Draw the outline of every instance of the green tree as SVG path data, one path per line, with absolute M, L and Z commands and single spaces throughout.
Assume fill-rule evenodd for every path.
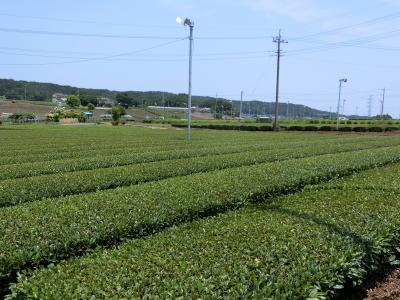
M 86 106 L 90 103 L 94 104 L 92 105 L 97 105 L 98 103 L 97 96 L 95 94 L 81 93 L 79 97 L 82 106 Z
M 94 111 L 95 109 L 95 105 L 92 103 L 90 103 L 87 105 L 88 111 Z
M 120 104 L 128 107 L 134 105 L 135 103 L 133 96 L 132 97 L 129 93 L 123 92 L 125 93 L 120 93 L 116 95 L 116 101 Z
M 120 106 L 113 106 L 111 112 L 113 121 L 116 122 L 118 122 L 119 121 L 121 116 L 126 114 L 126 112 L 124 108 Z
M 70 107 L 79 107 L 81 104 L 79 97 L 75 95 L 71 94 L 72 95 L 69 95 L 66 101 L 66 104 Z

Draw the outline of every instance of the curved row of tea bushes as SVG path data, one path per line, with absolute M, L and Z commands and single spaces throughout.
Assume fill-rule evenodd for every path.
M 172 177 L 183 176 L 198 173 L 263 163 L 334 153 L 376 148 L 375 143 L 335 144 L 317 145 L 284 149 L 253 151 L 192 158 L 168 160 L 175 152 L 142 157 L 155 160 L 166 159 L 165 161 L 158 161 L 125 166 L 55 174 L 0 181 L 0 207 L 9 206 L 42 199 L 91 192 L 154 181 Z M 400 146 L 396 147 L 400 150 Z
M 148 152 L 138 149 L 131 150 L 124 148 L 120 155 L 110 155 L 100 151 L 96 157 L 82 158 L 74 158 L 61 160 L 41 161 L 30 163 L 22 163 L 0 166 L 0 180 L 28 177 L 49 174 L 87 170 L 102 168 L 108 168 L 148 162 L 168 160 L 184 158 L 196 157 L 253 151 L 275 149 L 281 149 L 297 147 L 303 147 L 312 144 L 316 146 L 338 144 L 338 138 L 330 140 L 324 140 L 315 142 L 311 141 L 307 141 L 270 144 L 272 143 L 241 144 L 230 146 L 217 144 L 213 147 L 197 147 L 193 149 L 159 149 L 160 151 L 155 151 L 158 149 L 152 149 Z M 370 143 L 372 147 L 398 145 L 400 144 L 400 140 L 393 140 L 367 141 L 362 140 L 351 140 L 340 142 L 340 144 Z
M 20 161 L 18 164 L 6 165 L 0 166 L 0 180 L 27 177 L 64 172 L 71 172 L 83 170 L 88 170 L 100 168 L 107 168 L 147 162 L 167 160 L 183 158 L 196 157 L 253 151 L 275 149 L 281 149 L 297 147 L 304 147 L 311 144 L 319 147 L 323 145 L 331 147 L 332 143 L 336 144 L 361 144 L 362 148 L 368 144 L 371 148 L 376 147 L 392 146 L 400 144 L 400 140 L 385 138 L 379 140 L 358 138 L 345 140 L 340 140 L 337 138 L 317 141 L 309 140 L 299 142 L 279 143 L 270 144 L 272 143 L 238 144 L 233 146 L 221 145 L 216 145 L 213 147 L 197 147 L 194 149 L 169 150 L 166 148 L 161 151 L 157 151 L 157 149 L 151 149 L 151 151 L 139 153 L 140 149 L 123 149 L 120 155 L 109 155 L 100 150 L 96 156 L 88 158 L 75 158 L 60 160 L 53 160 L 45 162 L 41 161 L 37 161 L 32 163 L 24 163 Z M 21 158 L 16 157 L 17 160 Z
M 389 179 L 388 184 L 397 191 L 368 190 L 352 189 L 352 184 L 359 184 L 360 180 L 366 182 L 385 181 L 386 175 L 393 178 L 393 170 L 400 174 L 400 164 L 386 169 L 370 171 L 331 185 L 325 190 L 312 187 L 304 192 L 276 199 L 273 203 L 254 206 L 167 230 L 147 238 L 129 241 L 116 248 L 98 251 L 85 257 L 77 258 L 33 272 L 30 276 L 21 275 L 17 284 L 12 287 L 13 294 L 10 298 L 21 296 L 40 299 L 139 298 L 177 298 L 191 299 L 195 298 L 216 299 L 227 297 L 245 299 L 322 299 L 340 296 L 345 285 L 357 288 L 367 276 L 386 264 L 397 265 L 400 254 L 400 187 Z M 341 183 L 346 185 L 346 189 L 336 189 Z
M 151 234 L 167 227 L 243 206 L 247 203 L 264 201 L 270 197 L 296 191 L 308 184 L 324 181 L 374 167 L 400 161 L 399 147 L 366 150 L 270 163 L 173 178 L 145 184 L 88 194 L 48 199 L 0 209 L 0 278 L 8 276 L 14 272 L 43 263 L 49 263 L 84 252 L 99 245 L 114 244 L 124 239 Z
M 289 146 L 304 142 L 304 138 L 299 136 L 295 137 L 290 134 L 288 134 L 283 137 L 269 136 L 262 136 L 253 137 L 243 136 L 235 140 L 231 140 L 222 138 L 216 142 L 209 141 L 188 145 L 185 143 L 177 143 L 175 140 L 172 144 L 154 145 L 152 143 L 140 145 L 137 142 L 113 145 L 108 143 L 103 144 L 99 144 L 94 147 L 88 146 L 87 150 L 82 144 L 77 147 L 73 146 L 69 147 L 63 144 L 55 149 L 47 148 L 43 145 L 39 150 L 33 151 L 30 144 L 25 145 L 24 153 L 13 151 L 6 153 L 0 153 L 0 165 L 15 164 L 60 160 L 65 159 L 79 159 L 91 157 L 91 158 L 104 156 L 119 155 L 123 155 L 129 153 L 158 152 L 165 151 L 195 149 L 202 149 L 220 147 L 233 147 L 258 146 L 265 145 L 271 148 L 275 145 Z M 311 142 L 320 143 L 324 141 L 331 141 L 338 140 L 339 137 L 323 137 L 315 135 L 307 137 L 307 142 Z M 352 137 L 342 137 L 340 142 L 352 142 Z M 370 137 L 357 137 L 363 140 L 374 140 Z

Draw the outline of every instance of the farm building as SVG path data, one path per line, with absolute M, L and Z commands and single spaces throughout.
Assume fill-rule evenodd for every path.
M 65 106 L 68 95 L 61 93 L 54 93 L 52 97 L 52 102 L 57 105 L 60 106 Z

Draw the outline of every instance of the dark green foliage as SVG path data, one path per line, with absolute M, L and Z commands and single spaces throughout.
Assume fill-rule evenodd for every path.
M 31 276 L 21 275 L 17 284 L 12 287 L 14 297 L 33 297 L 44 299 L 129 298 L 175 298 L 190 299 L 194 298 L 217 299 L 229 296 L 242 299 L 310 299 L 338 298 L 345 285 L 352 287 L 360 286 L 367 274 L 372 274 L 383 265 L 398 265 L 400 234 L 400 202 L 398 182 L 399 164 L 385 169 L 376 169 L 355 175 L 353 178 L 335 181 L 325 185 L 307 187 L 304 192 L 275 199 L 272 203 L 250 207 L 168 230 L 148 238 L 128 241 L 118 248 L 98 251 L 82 258 L 78 258 L 44 269 L 35 271 Z M 377 179 L 381 185 L 372 185 Z M 383 191 L 380 186 L 387 187 Z
M 288 130 L 293 131 L 303 131 L 304 129 L 304 127 L 303 126 L 295 125 L 294 126 L 290 126 L 289 125 Z
M 335 128 L 331 126 L 322 126 L 318 129 L 321 131 L 331 131 L 335 130 Z
M 303 130 L 306 131 L 318 131 L 319 129 L 319 127 L 315 126 L 304 126 Z
M 356 132 L 368 132 L 368 127 L 353 127 L 353 128 L 352 130 Z
M 89 105 L 96 106 L 98 103 L 97 97 L 95 94 L 89 93 L 80 93 L 79 97 L 82 106 L 88 106 L 89 108 Z
M 14 122 L 23 122 L 33 120 L 35 119 L 35 115 L 33 113 L 25 112 L 21 112 L 19 113 L 15 113 L 10 116 L 9 115 L 9 119 L 13 121 Z
M 114 122 L 117 122 L 116 126 L 117 124 L 118 126 L 118 121 L 119 121 L 121 116 L 126 114 L 126 113 L 125 109 L 121 106 L 113 106 L 111 110 L 112 118 Z
M 378 127 L 374 126 L 376 127 L 370 127 L 368 128 L 369 132 L 383 132 L 385 131 L 383 127 Z
M 344 126 L 345 127 L 339 127 L 339 131 L 346 132 L 351 132 L 352 131 L 352 127 L 348 127 Z
M 38 101 L 51 101 L 53 93 L 76 94 L 78 90 L 81 98 L 81 103 L 84 107 L 89 103 L 97 104 L 97 97 L 107 97 L 111 99 L 116 99 L 119 94 L 124 96 L 118 99 L 121 104 L 132 106 L 148 106 L 153 105 L 175 107 L 184 107 L 187 103 L 187 94 L 178 94 L 166 93 L 154 91 L 150 92 L 128 91 L 123 93 L 104 89 L 89 89 L 45 83 L 18 81 L 7 79 L 0 79 L 0 96 L 6 96 L 7 99 L 24 100 L 24 87 L 27 85 L 27 99 Z M 301 105 L 289 104 L 289 109 L 287 109 L 287 103 L 279 103 L 279 110 L 284 113 L 288 110 L 291 117 L 327 117 L 329 113 Z M 268 103 L 260 101 L 245 101 L 243 109 L 244 114 L 250 111 L 255 115 L 270 114 L 274 114 L 274 107 L 275 103 Z M 233 114 L 237 116 L 240 109 L 240 100 L 234 99 L 231 105 L 230 99 L 224 99 L 220 98 L 217 104 L 217 110 L 219 114 L 231 115 L 231 106 L 233 104 Z M 215 110 L 215 97 L 193 96 L 192 100 L 193 106 Z
M 305 144 L 294 148 L 281 148 L 274 150 L 251 151 L 227 154 L 223 154 L 227 149 L 203 150 L 179 152 L 149 153 L 149 155 L 125 155 L 108 161 L 103 157 L 95 159 L 70 160 L 56 163 L 52 162 L 26 165 L 24 169 L 15 165 L 0 167 L 0 179 L 19 177 L 22 179 L 6 180 L 0 181 L 0 207 L 7 206 L 53 197 L 92 192 L 107 189 L 131 185 L 173 177 L 243 166 L 274 161 L 278 161 L 334 153 L 389 146 L 390 143 L 359 142 L 346 144 L 341 144 L 336 142 L 330 143 L 309 145 Z M 43 176 L 23 177 L 48 173 L 52 175 Z M 136 163 L 136 164 L 120 167 L 112 166 Z M 69 173 L 58 173 L 56 172 L 76 171 Z M 173 159 L 180 156 L 182 159 Z M 146 163 L 138 162 L 155 161 Z M 195 157 L 183 159 L 190 156 Z M 78 172 L 86 169 L 90 170 Z
M 95 105 L 92 103 L 90 103 L 87 105 L 88 111 L 94 111 L 95 109 Z
M 73 94 L 69 95 L 66 101 L 66 103 L 69 107 L 74 108 L 79 107 L 81 104 L 79 97 Z
M 198 218 L 203 215 L 210 215 L 254 201 L 262 201 L 273 196 L 300 189 L 306 184 L 318 182 L 338 176 L 348 175 L 358 171 L 400 160 L 400 152 L 398 147 L 373 150 L 368 150 L 287 161 L 192 175 L 187 177 L 179 177 L 141 185 L 90 194 L 73 196 L 57 199 L 50 199 L 0 209 L 0 252 L 5 254 L 0 257 L 0 275 L 4 276 L 29 264 L 37 264 L 43 261 L 56 261 L 61 258 L 108 242 L 150 233 L 172 225 Z

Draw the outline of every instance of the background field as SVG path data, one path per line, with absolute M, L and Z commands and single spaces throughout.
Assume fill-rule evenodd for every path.
M 398 211 L 400 207 L 398 176 L 400 172 L 400 135 L 340 133 L 218 131 L 193 129 L 192 144 L 186 145 L 184 130 L 120 126 L 93 125 L 89 126 L 3 125 L 0 129 L 0 272 L 2 295 L 9 298 L 28 297 L 43 299 L 69 299 L 97 297 L 136 298 L 157 296 L 161 298 L 219 298 L 229 294 L 232 298 L 304 298 L 339 297 L 363 286 L 364 280 L 387 265 L 395 265 L 399 262 L 400 228 Z

